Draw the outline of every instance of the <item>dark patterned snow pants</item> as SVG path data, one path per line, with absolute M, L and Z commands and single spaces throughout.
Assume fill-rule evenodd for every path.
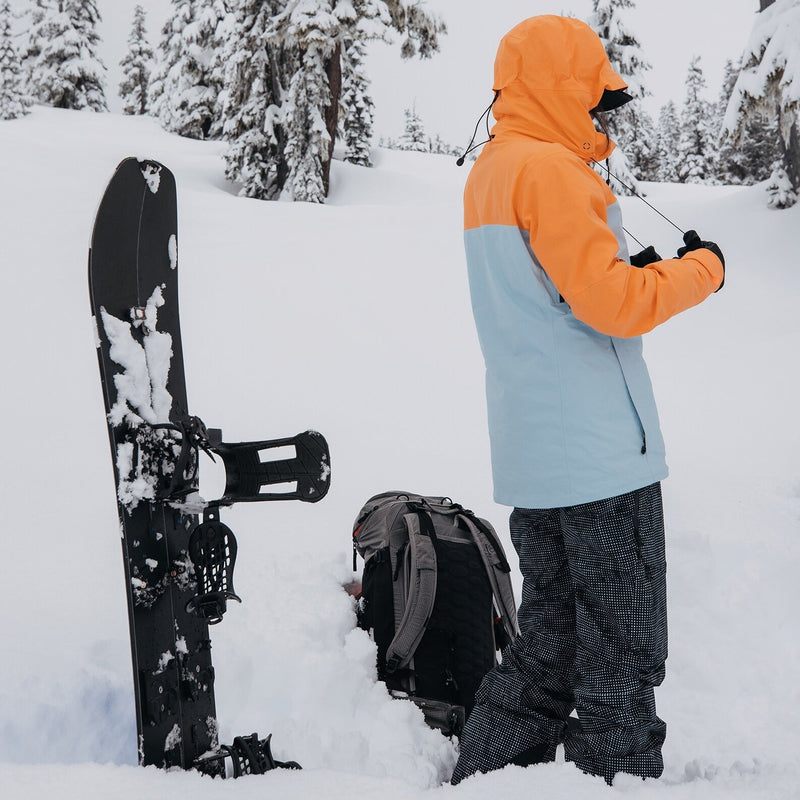
M 554 760 L 557 744 L 564 742 L 566 758 L 585 772 L 602 776 L 610 783 L 617 771 L 647 777 L 659 777 L 663 768 L 661 749 L 667 726 L 656 714 L 653 688 L 663 681 L 667 646 L 664 532 L 660 483 L 602 501 L 557 509 L 513 509 L 510 520 L 511 537 L 519 557 L 524 582 L 519 615 L 521 634 L 503 653 L 502 663 L 487 674 L 476 696 L 476 705 L 461 736 L 459 758 L 451 781 L 455 784 L 472 773 L 490 771 L 512 763 L 526 765 Z M 579 716 L 567 721 L 574 708 Z

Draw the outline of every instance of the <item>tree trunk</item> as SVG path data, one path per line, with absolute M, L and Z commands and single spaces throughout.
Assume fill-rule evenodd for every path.
M 800 192 L 800 119 L 796 119 L 792 126 L 788 144 L 781 135 L 779 138 L 783 155 L 784 166 L 795 190 Z
M 323 167 L 323 183 L 325 196 L 328 195 L 330 183 L 330 171 L 338 124 L 339 101 L 341 96 L 342 82 L 341 55 L 341 43 L 337 42 L 335 49 L 326 64 L 326 70 L 330 95 L 330 105 L 326 108 L 325 115 L 326 128 L 330 138 L 328 157 L 327 161 Z
M 274 160 L 276 165 L 275 196 L 268 199 L 277 199 L 283 189 L 288 176 L 288 167 L 285 156 L 286 136 L 282 125 L 278 125 L 273 129 L 277 140 L 277 155 Z M 281 51 L 271 47 L 265 47 L 268 56 L 270 77 L 272 92 L 272 102 L 278 105 L 282 102 L 283 90 L 280 83 Z

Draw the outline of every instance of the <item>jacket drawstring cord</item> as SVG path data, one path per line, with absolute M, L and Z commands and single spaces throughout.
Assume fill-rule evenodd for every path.
M 466 149 L 462 155 L 456 161 L 457 166 L 463 166 L 466 156 L 471 152 L 481 146 L 491 141 L 494 137 L 490 132 L 489 127 L 489 116 L 492 108 L 501 91 L 497 90 L 492 101 L 478 119 L 475 126 L 472 136 Z M 480 124 L 485 116 L 487 137 L 486 140 L 473 145 Z
M 685 236 L 686 232 L 674 222 L 649 202 L 631 186 L 627 184 L 615 174 L 611 172 L 608 159 L 606 159 L 606 170 L 609 176 L 614 178 L 618 183 L 638 198 L 682 234 Z M 596 160 L 592 159 L 593 163 L 602 169 L 602 165 Z

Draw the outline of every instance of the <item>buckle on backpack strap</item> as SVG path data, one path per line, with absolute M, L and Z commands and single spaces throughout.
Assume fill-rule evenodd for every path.
M 385 666 L 385 670 L 387 674 L 391 674 L 395 672 L 399 667 L 401 662 L 401 658 L 395 654 L 390 657 L 386 662 Z
M 466 716 L 464 706 L 451 704 L 441 701 L 413 696 L 401 691 L 393 690 L 389 692 L 394 699 L 401 699 L 410 700 L 422 711 L 427 725 L 433 729 L 437 729 L 449 736 L 459 736 L 464 726 Z

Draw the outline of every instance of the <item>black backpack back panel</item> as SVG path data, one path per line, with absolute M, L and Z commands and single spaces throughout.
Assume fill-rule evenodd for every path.
M 474 705 L 475 694 L 484 676 L 496 663 L 496 655 L 493 625 L 494 618 L 493 595 L 477 548 L 452 543 L 440 539 L 437 544 L 438 580 L 434 608 L 425 633 L 414 655 L 413 668 L 417 695 L 463 706 L 467 716 Z

